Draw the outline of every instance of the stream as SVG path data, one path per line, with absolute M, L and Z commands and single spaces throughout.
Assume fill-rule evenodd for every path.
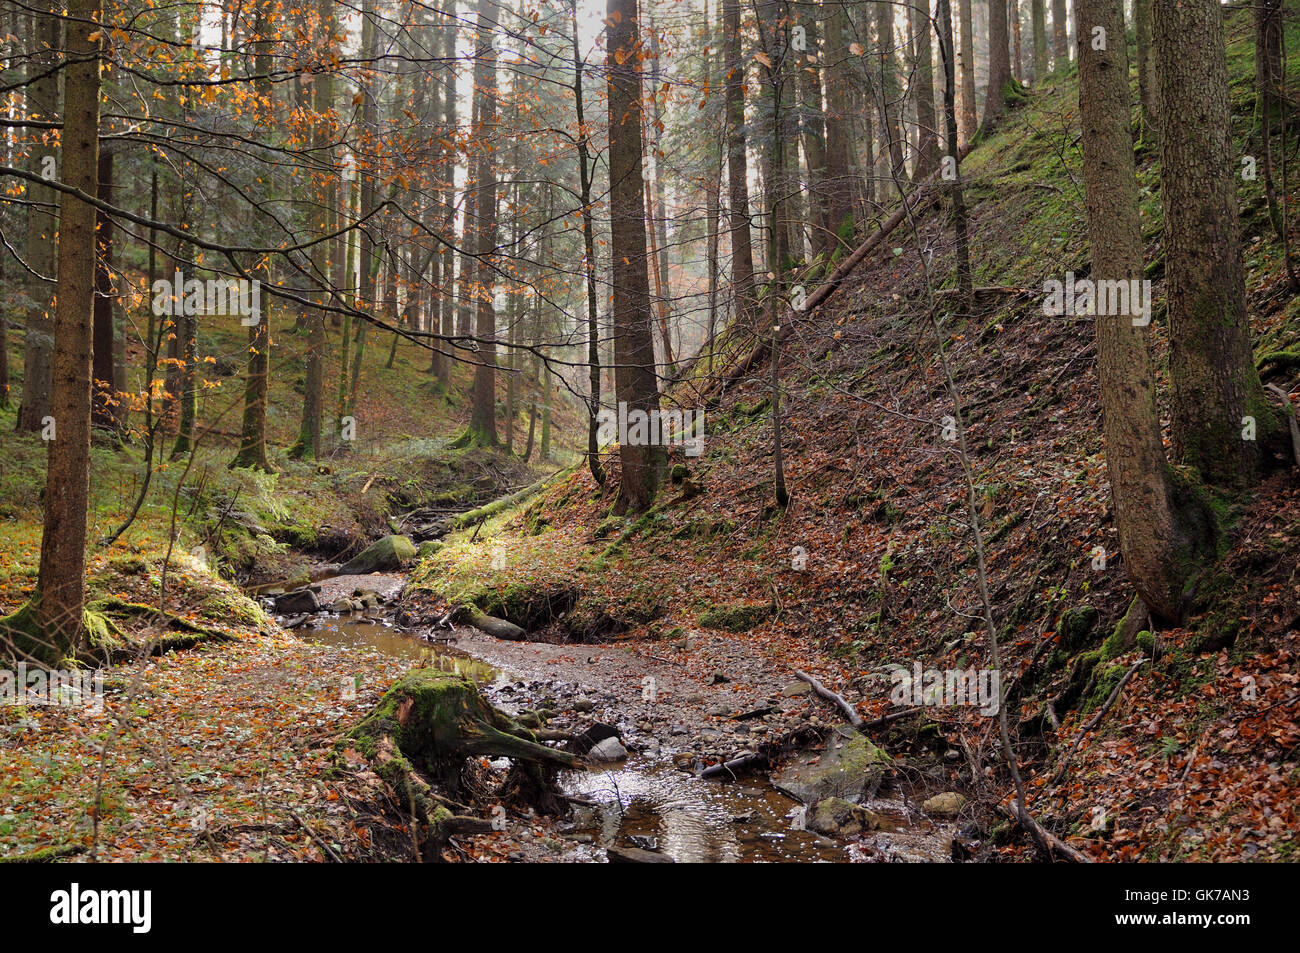
M 632 752 L 625 761 L 561 774 L 560 787 L 574 802 L 573 814 L 559 825 L 558 832 L 573 843 L 598 848 L 635 848 L 664 854 L 678 862 L 751 862 L 948 861 L 953 828 L 937 824 L 899 799 L 884 797 L 865 802 L 864 807 L 889 820 L 888 829 L 865 834 L 847 843 L 803 829 L 804 807 L 776 788 L 764 775 L 745 776 L 733 781 L 703 780 L 681 766 L 667 740 L 655 739 L 654 745 L 628 745 Z M 540 683 L 528 680 L 529 673 L 510 671 L 466 651 L 405 633 L 389 621 L 390 607 L 338 615 L 322 614 L 294 634 L 303 639 L 357 651 L 376 651 L 392 657 L 429 664 L 471 677 L 499 707 L 517 710 L 522 699 Z M 352 590 L 354 584 L 377 589 L 386 602 L 400 591 L 401 575 L 318 579 L 328 589 Z M 600 859 L 590 850 L 577 859 Z

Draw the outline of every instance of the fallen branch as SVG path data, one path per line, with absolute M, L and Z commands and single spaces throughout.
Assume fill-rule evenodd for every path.
M 1042 827 L 1027 811 L 1020 813 L 1005 805 L 998 805 L 997 811 L 1004 816 L 1028 828 L 1031 834 L 1049 854 L 1054 849 L 1075 863 L 1089 864 L 1094 863 L 1092 858 L 1072 847 Z
M 740 772 L 765 769 L 769 764 L 768 756 L 761 754 L 747 754 L 729 761 L 717 764 L 704 769 L 699 774 L 700 779 L 708 779 L 723 776 L 728 776 L 735 778 Z
M 811 686 L 814 693 L 825 700 L 833 703 L 840 709 L 853 728 L 860 730 L 864 727 L 864 721 L 853 706 L 841 695 L 832 691 L 813 676 L 800 670 L 795 670 L 794 675 Z
M 527 633 L 520 627 L 506 620 L 488 615 L 470 603 L 457 608 L 452 615 L 452 620 L 458 624 L 471 626 L 495 638 L 511 641 L 524 641 Z
M 492 501 L 482 507 L 464 512 L 450 521 L 449 530 L 458 530 L 467 528 L 477 522 L 481 523 L 514 505 L 533 496 L 547 488 L 561 476 L 570 471 L 560 470 L 520 490 Z
M 1146 658 L 1140 658 L 1131 666 L 1112 691 L 1103 705 L 1098 711 L 1080 731 L 1057 772 L 1047 786 L 1049 789 L 1056 786 L 1063 777 L 1072 757 L 1082 742 L 1083 738 L 1096 726 L 1113 705 L 1127 683 L 1140 666 L 1146 662 Z
M 873 720 L 865 722 L 860 726 L 862 731 L 868 731 L 886 726 L 898 720 L 918 714 L 924 710 L 922 707 L 916 707 L 897 712 L 892 713 Z
M 321 849 L 324 854 L 336 863 L 343 863 L 344 859 L 330 844 L 317 834 L 315 830 L 293 810 L 287 808 L 286 810 L 293 819 Z

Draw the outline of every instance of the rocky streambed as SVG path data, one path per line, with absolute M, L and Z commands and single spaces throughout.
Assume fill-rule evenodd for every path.
M 502 640 L 447 619 L 434 626 L 401 627 L 403 572 L 337 573 L 337 567 L 320 567 L 304 585 L 264 587 L 259 596 L 299 637 L 361 652 L 376 652 L 469 675 L 496 707 L 511 712 L 539 712 L 549 728 L 586 733 L 596 742 L 586 753 L 589 770 L 563 773 L 559 783 L 573 806 L 570 816 L 554 822 L 546 858 L 521 854 L 518 859 L 657 862 L 770 861 L 945 861 L 978 848 L 980 831 L 962 817 L 964 799 L 948 791 L 919 803 L 917 788 L 902 785 L 895 763 L 864 736 L 842 724 L 841 715 L 788 670 L 751 650 L 740 636 L 691 630 L 670 641 L 564 645 Z

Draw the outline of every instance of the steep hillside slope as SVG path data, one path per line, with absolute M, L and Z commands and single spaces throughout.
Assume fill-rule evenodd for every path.
M 1101 859 L 1280 859 L 1293 853 L 1300 779 L 1296 660 L 1300 647 L 1300 512 L 1295 474 L 1281 463 L 1250 498 L 1214 501 L 1221 524 L 1220 562 L 1204 569 L 1186 625 L 1154 631 L 1136 614 L 1109 510 L 1091 320 L 1043 315 L 1043 281 L 1088 272 L 1074 80 L 1064 76 L 1034 92 L 966 162 L 975 284 L 986 288 L 976 315 L 943 323 L 944 346 L 966 414 L 970 463 L 1017 755 L 1028 777 L 1031 810 L 1048 829 Z M 576 591 L 577 606 L 549 637 L 657 640 L 696 628 L 739 631 L 749 651 L 791 668 L 810 667 L 869 719 L 895 713 L 890 666 L 946 670 L 989 667 L 965 477 L 947 430 L 954 412 L 926 305 L 926 279 L 953 273 L 952 232 L 941 208 L 928 206 L 892 235 L 826 306 L 797 322 L 783 349 L 781 383 L 790 506 L 773 506 L 769 366 L 753 368 L 709 407 L 703 456 L 675 459 L 674 480 L 651 513 L 631 520 L 612 515 L 613 494 L 579 470 L 524 508 L 453 540 L 423 568 L 422 589 L 451 604 L 484 592 Z M 993 807 L 1011 795 L 993 721 L 969 706 L 929 706 L 875 733 L 912 770 L 967 792 L 981 805 L 974 816 L 996 851 L 1023 851 L 1028 841 L 999 821 Z M 1294 346 L 1300 326 L 1258 182 L 1242 182 L 1240 192 L 1252 321 L 1266 378 L 1291 389 L 1293 361 L 1268 356 Z M 1166 362 L 1157 157 L 1143 151 L 1140 170 L 1159 373 Z M 1229 19 L 1235 131 L 1245 153 L 1253 104 L 1247 18 L 1238 11 Z M 690 641 L 653 649 L 672 658 L 686 658 Z M 686 408 L 699 396 L 683 385 L 672 394 Z M 1076 736 L 1100 714 L 1095 730 L 1072 752 Z

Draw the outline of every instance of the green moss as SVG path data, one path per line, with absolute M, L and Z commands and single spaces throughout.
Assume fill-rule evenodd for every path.
M 1104 703 L 1114 689 L 1119 684 L 1129 666 L 1122 664 L 1115 664 L 1107 667 L 1096 675 L 1093 690 L 1082 710 L 1085 714 Z
M 739 402 L 735 405 L 734 412 L 736 415 L 748 418 L 756 417 L 766 411 L 771 406 L 771 401 L 769 396 L 764 396 L 751 403 Z
M 96 605 L 84 607 L 79 644 L 70 656 L 66 654 L 68 646 L 61 647 L 41 629 L 39 622 L 39 599 L 33 598 L 13 613 L 0 619 L 0 654 L 19 659 L 31 659 L 51 667 L 75 665 L 82 661 L 98 661 L 104 657 L 111 657 L 126 645 L 127 639 L 121 628 Z
M 743 632 L 753 628 L 774 614 L 774 607 L 769 603 L 732 603 L 713 607 L 702 614 L 698 621 L 701 626 L 725 630 L 737 633 Z
M 1138 610 L 1140 603 L 1140 597 L 1134 596 L 1124 615 L 1119 621 L 1111 635 L 1106 639 L 1102 646 L 1102 657 L 1107 660 L 1114 659 L 1130 649 L 1134 643 L 1126 636 L 1129 628 L 1128 621 L 1131 615 Z
M 1089 637 L 1099 621 L 1099 611 L 1094 607 L 1086 603 L 1062 613 L 1057 628 L 1059 644 L 1069 651 L 1077 650 L 1086 644 Z
M 1270 352 L 1260 356 L 1256 361 L 1256 367 L 1261 374 L 1271 370 L 1282 372 L 1290 371 L 1300 366 L 1300 349 L 1286 349 Z
M 203 603 L 200 612 L 204 617 L 217 622 L 234 622 L 250 628 L 259 629 L 269 624 L 269 620 L 261 606 L 256 602 L 241 593 L 226 593 L 212 596 Z

